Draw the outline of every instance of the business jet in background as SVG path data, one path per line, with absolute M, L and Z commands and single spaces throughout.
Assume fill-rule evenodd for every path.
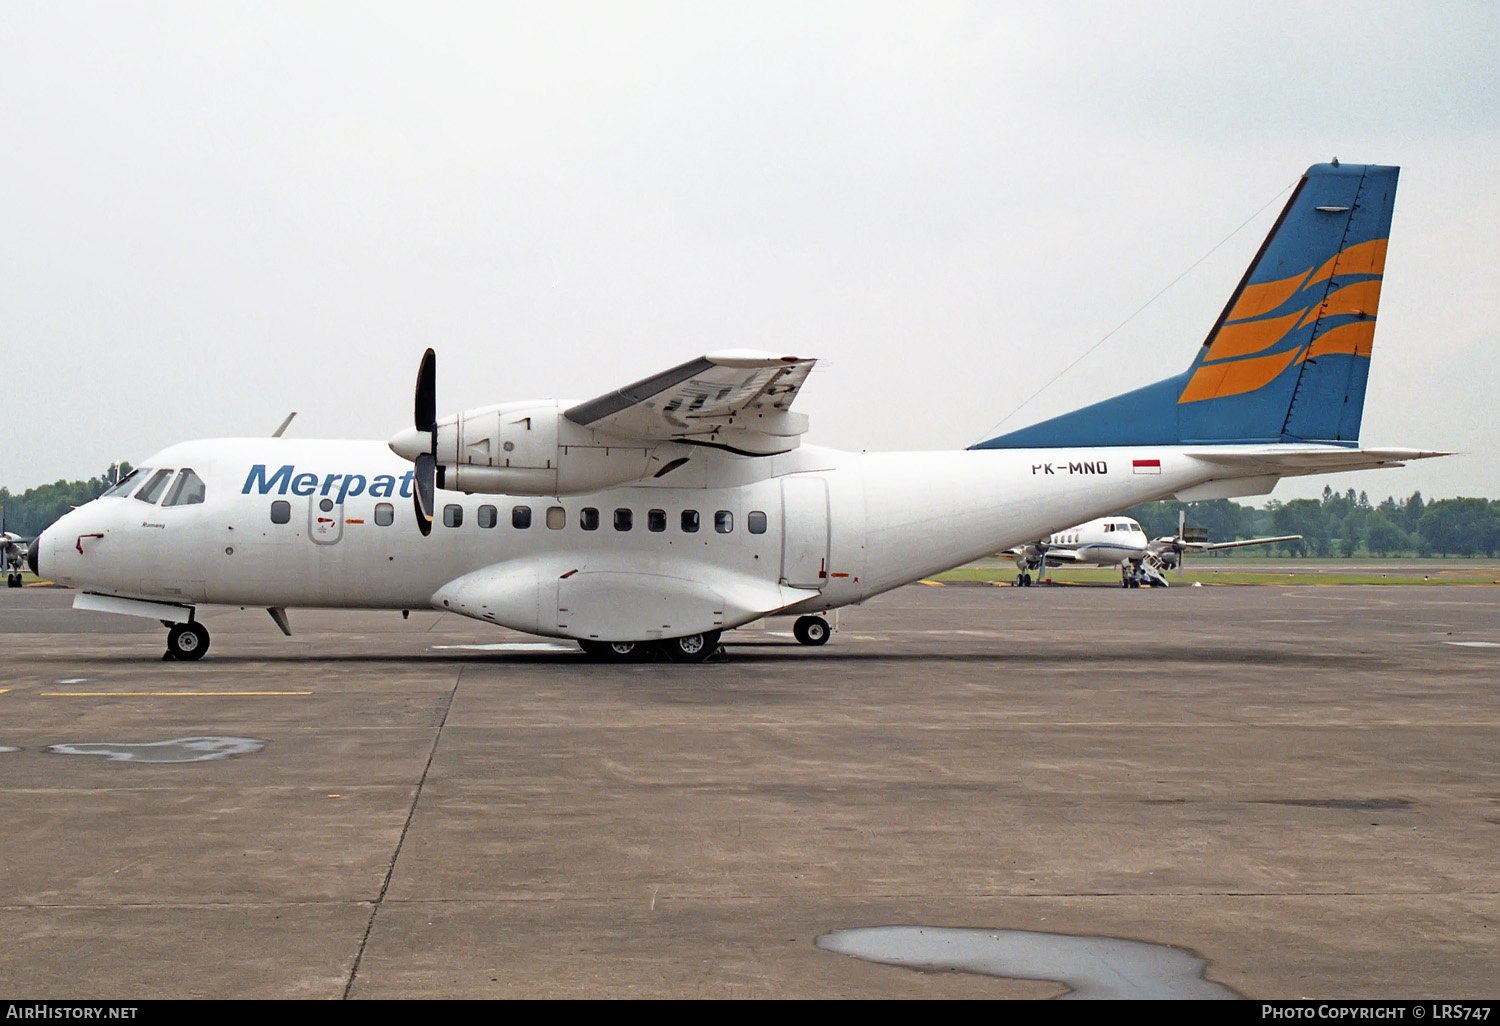
M 1018 571 L 1016 585 L 1025 587 L 1040 579 L 1048 567 L 1089 565 L 1120 568 L 1122 587 L 1139 587 L 1142 583 L 1163 587 L 1169 586 L 1166 571 L 1181 567 L 1185 551 L 1202 552 L 1254 545 L 1263 545 L 1300 540 L 1300 535 L 1277 536 L 1209 543 L 1206 529 L 1185 526 L 1185 512 L 1179 511 L 1179 528 L 1176 536 L 1165 536 L 1149 541 L 1138 522 L 1123 516 L 1103 517 L 1051 535 L 1047 539 L 1009 549 L 1005 554 L 1014 558 Z
M 164 449 L 102 497 L 65 515 L 39 538 L 28 556 L 33 570 L 80 591 L 74 607 L 149 617 L 169 624 L 168 657 L 197 660 L 210 644 L 199 605 L 262 606 L 289 635 L 288 608 L 437 609 L 529 633 L 572 639 L 601 658 L 624 660 L 654 655 L 695 662 L 716 650 L 722 632 L 774 613 L 797 615 L 797 637 L 812 644 L 828 640 L 824 613 L 1137 503 L 1176 496 L 1181 501 L 1268 493 L 1282 477 L 1396 465 L 1439 452 L 1359 448 L 1358 437 L 1398 169 L 1331 163 L 1309 169 L 1188 369 L 1173 377 L 1025 429 L 952 452 L 851 453 L 800 444 L 808 419 L 791 408 L 815 361 L 800 356 L 744 351 L 714 352 L 590 400 L 515 402 L 436 417 L 436 360 L 430 349 L 418 369 L 413 425 L 388 442 L 245 438 L 189 442 Z
M 4 507 L 0 505 L 0 563 L 5 569 L 7 588 L 16 588 L 22 586 L 26 558 L 29 547 L 33 540 L 4 530 Z

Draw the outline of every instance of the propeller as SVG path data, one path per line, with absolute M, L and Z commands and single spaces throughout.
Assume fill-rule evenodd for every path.
M 435 503 L 437 434 L 435 412 L 435 351 L 429 347 L 422 357 L 416 381 L 414 408 L 414 425 L 417 435 L 426 434 L 426 449 L 417 453 L 414 460 L 415 465 L 413 495 L 417 523 L 422 536 L 430 536 Z
M 1179 508 L 1179 526 L 1172 543 L 1172 547 L 1176 560 L 1176 567 L 1180 577 L 1183 567 L 1185 548 L 1183 544 L 1185 529 L 1185 508 Z

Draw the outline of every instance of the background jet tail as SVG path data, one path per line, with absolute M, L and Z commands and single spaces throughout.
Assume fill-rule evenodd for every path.
M 1357 445 L 1398 174 L 1396 166 L 1316 164 L 1306 172 L 1186 373 L 1047 421 L 979 443 L 972 448 L 1003 448 L 1304 442 Z

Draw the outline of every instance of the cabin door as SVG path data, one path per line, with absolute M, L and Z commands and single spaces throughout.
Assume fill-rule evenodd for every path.
M 790 476 L 782 479 L 782 562 L 781 583 L 792 587 L 821 590 L 827 584 L 829 547 L 829 514 L 827 481 L 821 477 Z

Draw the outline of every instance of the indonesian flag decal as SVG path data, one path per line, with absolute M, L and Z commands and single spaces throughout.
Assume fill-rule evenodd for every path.
M 1161 474 L 1161 465 L 1159 459 L 1136 459 L 1132 461 L 1132 469 L 1134 474 Z

